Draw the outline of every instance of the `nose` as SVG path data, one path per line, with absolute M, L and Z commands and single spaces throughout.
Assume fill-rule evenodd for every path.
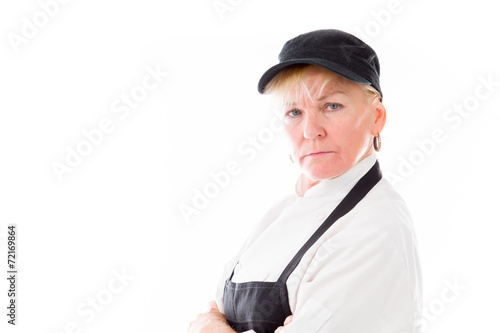
M 315 139 L 320 137 L 324 137 L 326 133 L 321 119 L 318 115 L 313 112 L 307 112 L 306 115 L 304 125 L 304 138 L 311 139 Z

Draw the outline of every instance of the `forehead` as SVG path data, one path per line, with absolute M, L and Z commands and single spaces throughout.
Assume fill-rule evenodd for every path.
M 320 67 L 312 66 L 293 82 L 288 85 L 288 89 L 284 93 L 282 97 L 282 102 L 286 105 L 295 104 L 305 104 L 319 101 L 330 95 L 346 95 L 348 96 L 356 93 L 356 90 L 360 89 L 358 85 L 351 81 Z

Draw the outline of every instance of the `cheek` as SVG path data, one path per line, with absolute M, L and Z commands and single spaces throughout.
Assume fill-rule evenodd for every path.
M 339 118 L 334 122 L 331 122 L 328 127 L 328 131 L 327 133 L 330 141 L 332 141 L 342 149 L 347 150 L 358 145 L 364 140 L 366 130 L 365 122 L 363 118 L 352 116 Z
M 298 126 L 292 126 L 289 124 L 285 124 L 284 127 L 287 139 L 289 143 L 294 149 L 295 150 L 300 144 L 302 140 L 302 132 L 299 128 Z
M 342 117 L 338 117 L 334 119 L 325 122 L 326 126 L 325 127 L 327 134 L 331 138 L 333 138 L 341 140 L 350 136 L 355 132 L 356 132 L 359 126 L 359 121 L 356 117 L 349 115 L 342 115 Z

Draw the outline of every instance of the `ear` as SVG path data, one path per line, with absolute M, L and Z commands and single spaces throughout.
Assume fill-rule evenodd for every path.
M 385 125 L 386 119 L 386 111 L 385 107 L 379 99 L 376 99 L 373 103 L 373 109 L 372 109 L 375 114 L 375 119 L 374 124 L 372 128 L 371 134 L 375 136 L 382 132 L 383 129 Z

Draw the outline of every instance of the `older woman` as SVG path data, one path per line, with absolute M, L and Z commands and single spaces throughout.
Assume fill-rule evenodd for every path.
M 293 193 L 277 202 L 256 226 L 239 252 L 227 265 L 217 290 L 216 301 L 211 302 L 208 312 L 201 314 L 190 325 L 189 332 L 314 333 L 403 333 L 417 332 L 421 306 L 421 275 L 413 223 L 404 202 L 381 173 L 376 153 L 381 147 L 380 137 L 386 118 L 379 81 L 380 68 L 377 56 L 373 49 L 354 36 L 338 30 L 318 30 L 298 36 L 285 44 L 279 56 L 280 63 L 265 72 L 258 85 L 259 92 L 273 94 L 282 105 L 283 121 L 291 149 L 290 159 L 302 170 Z

